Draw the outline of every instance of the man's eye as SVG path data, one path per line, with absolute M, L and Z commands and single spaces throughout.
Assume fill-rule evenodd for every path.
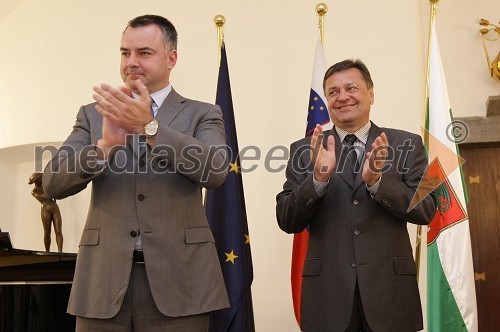
M 338 91 L 331 91 L 327 94 L 330 96 L 333 96 L 338 95 Z

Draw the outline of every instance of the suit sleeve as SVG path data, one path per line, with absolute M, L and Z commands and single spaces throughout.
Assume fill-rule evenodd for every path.
M 98 177 L 105 176 L 107 165 L 98 162 L 95 142 L 91 142 L 90 123 L 88 116 L 89 112 L 93 111 L 91 107 L 87 106 L 82 106 L 78 112 L 75 124 L 71 133 L 52 159 L 49 162 L 45 168 L 43 176 L 43 187 L 46 193 L 51 197 L 57 199 L 61 199 L 75 194 L 85 189 L 89 182 Z
M 176 171 L 202 186 L 206 188 L 215 188 L 224 182 L 228 172 L 228 164 L 226 140 L 224 127 L 224 123 L 220 107 L 215 105 L 210 105 L 209 108 L 200 119 L 193 119 L 198 122 L 193 132 L 182 132 L 161 123 L 153 146 L 151 152 L 153 157 L 167 155 L 169 160 L 173 161 L 174 167 Z M 194 107 L 203 107 L 198 105 Z
M 392 161 L 396 164 L 398 174 L 402 174 L 401 178 L 390 173 L 384 173 L 382 176 L 379 189 L 373 199 L 392 214 L 410 223 L 423 225 L 427 225 L 432 219 L 436 212 L 436 205 L 435 196 L 433 192 L 427 196 L 410 211 L 409 206 L 419 186 L 428 186 L 423 176 L 428 164 L 421 138 L 415 135 L 408 147 L 415 147 L 406 154 L 402 153 L 402 158 Z
M 298 233 L 304 230 L 315 214 L 321 200 L 314 187 L 313 178 L 313 174 L 310 170 L 310 158 L 309 156 L 310 150 L 308 145 L 302 145 L 292 144 L 290 148 L 291 155 L 287 165 L 286 174 L 286 181 L 283 187 L 283 191 L 277 195 L 276 215 L 279 227 L 284 231 L 288 233 Z

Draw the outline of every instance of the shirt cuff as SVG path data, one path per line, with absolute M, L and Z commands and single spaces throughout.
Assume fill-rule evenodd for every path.
M 320 197 L 323 196 L 327 189 L 327 187 L 329 183 L 329 179 L 328 178 L 327 182 L 321 182 L 315 179 L 314 174 L 313 175 L 313 181 L 314 187 L 316 192 Z
M 379 179 L 374 185 L 370 186 L 369 187 L 366 183 L 366 187 L 372 198 L 376 195 L 379 189 L 382 176 L 382 174 Z

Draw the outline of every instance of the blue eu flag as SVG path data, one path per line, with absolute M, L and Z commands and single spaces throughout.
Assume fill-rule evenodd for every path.
M 206 212 L 209 224 L 215 239 L 220 262 L 230 303 L 230 308 L 217 311 L 210 315 L 209 332 L 223 332 L 227 331 L 240 332 L 255 332 L 251 291 L 251 286 L 253 279 L 253 271 L 248 228 L 240 163 L 231 92 L 225 45 L 223 44 L 221 50 L 221 56 L 216 97 L 216 104 L 221 107 L 225 123 L 225 131 L 230 160 L 230 170 L 225 182 L 219 188 L 206 190 Z

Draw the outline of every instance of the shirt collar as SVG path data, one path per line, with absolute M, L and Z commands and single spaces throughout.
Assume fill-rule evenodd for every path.
M 155 92 L 150 95 L 157 107 L 157 108 L 161 107 L 161 106 L 168 95 L 171 92 L 172 88 L 171 84 L 168 85 L 168 86 L 160 90 Z
M 161 106 L 170 92 L 171 92 L 172 88 L 171 84 L 168 84 L 166 87 L 151 94 L 150 95 L 151 98 L 153 103 L 152 107 L 155 114 L 156 116 L 156 112 Z M 135 99 L 139 99 L 140 95 L 134 92 L 132 92 L 132 94 Z
M 353 133 L 347 131 L 335 125 L 335 129 L 341 140 L 343 142 L 345 138 L 348 134 L 354 134 L 358 140 L 362 142 L 364 144 L 366 144 L 371 126 L 371 121 L 368 121 L 365 125 Z

